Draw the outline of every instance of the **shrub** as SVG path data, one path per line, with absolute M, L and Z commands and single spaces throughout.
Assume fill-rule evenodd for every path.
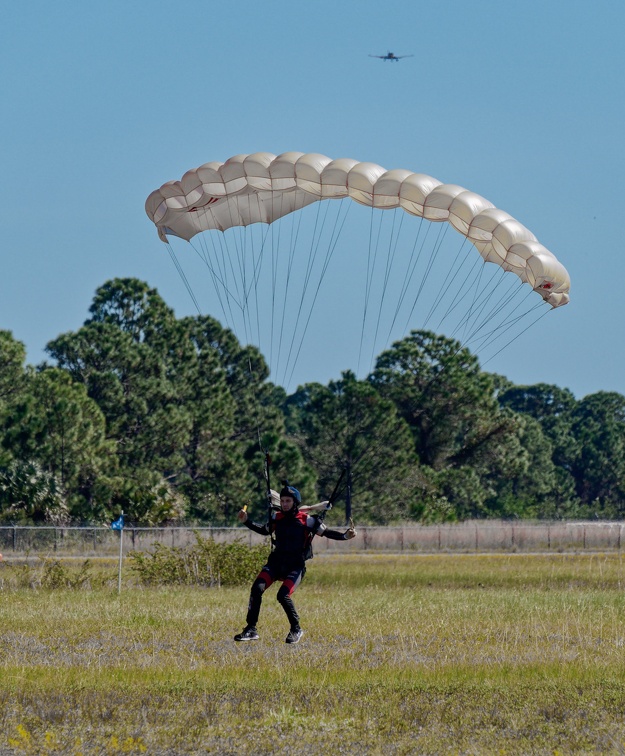
M 99 588 L 112 584 L 113 580 L 109 571 L 93 573 L 90 560 L 85 560 L 79 568 L 73 564 L 64 563 L 61 559 L 52 559 L 45 557 L 38 557 L 39 562 L 35 564 L 17 562 L 12 564 L 0 562 L 0 590 L 17 590 L 21 589 L 46 590 L 69 589 L 75 590 Z
M 42 572 L 40 582 L 41 588 L 48 589 L 55 589 L 64 588 L 79 589 L 88 585 L 90 580 L 90 561 L 86 560 L 82 565 L 78 573 L 75 574 L 57 559 L 44 559 Z
M 169 547 L 157 543 L 152 552 L 132 552 L 129 556 L 131 567 L 138 575 L 141 582 L 145 585 L 194 585 L 211 586 L 242 585 L 253 579 L 267 559 L 269 549 L 264 545 L 250 547 L 238 540 L 229 544 L 217 543 L 211 538 L 203 539 L 195 532 L 196 542 L 191 548 Z

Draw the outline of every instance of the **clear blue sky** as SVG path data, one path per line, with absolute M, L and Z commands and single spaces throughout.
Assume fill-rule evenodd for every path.
M 296 150 L 359 159 L 430 174 L 480 193 L 524 223 L 566 265 L 572 279 L 571 304 L 551 313 L 487 366 L 518 384 L 545 382 L 570 388 L 578 398 L 601 389 L 625 393 L 625 318 L 620 297 L 625 261 L 622 230 L 625 116 L 625 4 L 619 0 L 588 2 L 572 0 L 401 2 L 358 0 L 294 2 L 121 2 L 85 3 L 72 0 L 54 4 L 35 1 L 5 7 L 0 42 L 3 78 L 2 161 L 2 275 L 0 279 L 0 325 L 26 344 L 30 363 L 42 361 L 47 341 L 81 326 L 96 288 L 110 278 L 134 276 L 155 287 L 178 315 L 194 314 L 194 307 L 142 206 L 149 192 L 208 160 L 224 160 L 237 153 Z M 335 377 L 350 366 L 339 349 L 313 342 L 309 350 L 323 373 L 298 373 L 297 381 Z M 388 51 L 415 55 L 399 63 L 383 63 L 367 56 Z

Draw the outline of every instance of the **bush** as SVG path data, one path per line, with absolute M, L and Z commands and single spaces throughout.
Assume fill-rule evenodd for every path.
M 238 540 L 233 543 L 223 544 L 217 543 L 211 538 L 203 539 L 195 532 L 196 544 L 190 548 L 168 547 L 156 543 L 153 552 L 132 552 L 129 556 L 131 567 L 139 576 L 140 581 L 145 585 L 177 585 L 230 586 L 244 584 L 252 580 L 266 561 L 268 556 L 268 549 L 265 545 L 250 547 Z
M 93 573 L 91 561 L 87 559 L 78 567 L 74 563 L 68 564 L 59 559 L 52 559 L 38 556 L 39 562 L 34 564 L 16 562 L 11 565 L 0 561 L 0 590 L 17 590 L 21 589 L 46 590 L 68 589 L 77 590 L 100 588 L 113 584 L 113 576 L 108 570 Z
M 75 574 L 57 559 L 44 559 L 41 577 L 41 588 L 52 590 L 62 588 L 80 589 L 88 585 L 90 580 L 89 570 L 90 566 L 90 561 L 86 560 L 82 565 L 78 573 Z

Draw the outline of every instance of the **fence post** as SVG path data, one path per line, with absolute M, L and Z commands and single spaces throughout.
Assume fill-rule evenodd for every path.
M 621 546 L 621 524 L 619 523 L 618 527 L 618 531 L 617 548 L 620 552 Z
M 402 553 L 404 550 L 404 528 L 405 527 L 401 526 L 400 533 L 400 549 Z
M 15 552 L 17 549 L 17 527 L 15 524 L 13 527 L 13 551 Z
M 583 548 L 585 551 L 586 547 L 586 528 L 587 527 L 583 526 Z
M 441 548 L 441 527 L 439 524 L 438 529 L 438 549 L 440 552 Z
M 548 545 L 548 549 L 551 549 L 550 527 L 549 523 L 547 527 Z
M 475 549 L 477 553 L 479 546 L 478 531 L 478 527 L 476 522 L 475 527 Z

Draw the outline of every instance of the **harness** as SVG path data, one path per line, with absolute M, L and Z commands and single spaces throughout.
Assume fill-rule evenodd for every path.
M 273 541 L 277 547 L 277 551 L 272 552 L 287 560 L 290 558 L 307 560 L 312 558 L 312 541 L 316 533 L 314 529 L 309 528 L 308 523 L 309 514 L 298 511 L 292 514 L 280 512 L 272 513 L 270 530 Z

